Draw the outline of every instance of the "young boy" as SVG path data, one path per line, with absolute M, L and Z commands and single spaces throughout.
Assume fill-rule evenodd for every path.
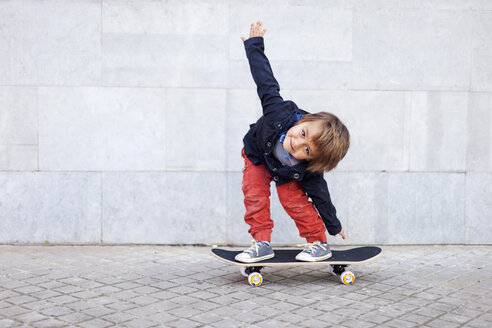
M 320 261 L 331 257 L 331 252 L 327 242 L 325 227 L 331 235 L 341 235 L 342 239 L 346 238 L 332 202 L 323 173 L 332 170 L 345 155 L 349 147 L 349 131 L 335 115 L 323 112 L 312 114 L 298 108 L 294 102 L 283 100 L 279 93 L 279 85 L 274 77 L 268 60 L 264 53 L 263 37 L 266 32 L 259 20 L 256 24 L 252 24 L 249 39 L 241 38 L 244 43 L 252 74 L 263 109 L 263 116 L 250 129 L 243 140 L 244 146 L 242 153 L 245 163 L 242 188 L 246 210 L 245 220 L 250 226 L 249 233 L 253 236 L 252 246 L 235 257 L 237 261 L 251 263 L 274 257 L 274 253 L 270 244 L 273 222 L 270 217 L 270 181 L 275 181 L 280 202 L 286 211 L 294 220 L 302 238 L 306 238 L 308 243 L 304 250 L 297 255 L 296 259 L 302 261 Z

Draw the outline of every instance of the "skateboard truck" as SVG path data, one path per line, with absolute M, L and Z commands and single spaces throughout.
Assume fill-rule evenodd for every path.
M 246 267 L 241 267 L 241 273 L 243 276 L 248 278 L 248 281 L 251 286 L 259 286 L 261 285 L 263 280 L 260 270 L 263 269 L 263 266 L 254 266 L 248 267 L 250 266 Z
M 331 271 L 333 275 L 340 275 L 344 272 L 347 265 L 331 265 Z
M 254 272 L 256 272 L 260 273 L 260 270 L 264 268 L 263 266 L 254 266 L 250 267 L 242 267 L 244 268 L 244 272 L 246 275 L 246 276 Z
M 331 265 L 331 272 L 334 276 L 339 275 L 342 283 L 348 285 L 350 285 L 354 283 L 355 279 L 355 275 L 350 271 L 346 270 L 347 265 L 342 265 L 334 264 L 336 265 Z

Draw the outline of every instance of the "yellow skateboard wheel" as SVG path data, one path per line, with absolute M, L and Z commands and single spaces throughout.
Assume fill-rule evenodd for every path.
M 252 272 L 248 277 L 248 281 L 251 286 L 259 286 L 261 285 L 263 280 L 262 275 L 258 272 Z
M 344 271 L 340 276 L 340 278 L 343 284 L 350 285 L 354 283 L 355 279 L 355 275 L 350 271 Z

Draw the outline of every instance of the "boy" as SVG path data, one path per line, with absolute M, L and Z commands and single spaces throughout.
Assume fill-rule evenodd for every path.
M 279 85 L 274 77 L 268 60 L 264 53 L 263 37 L 266 32 L 259 21 L 251 26 L 249 39 L 241 38 L 244 43 L 252 74 L 263 109 L 263 116 L 250 129 L 243 140 L 244 146 L 242 153 L 245 163 L 242 188 L 246 210 L 245 220 L 250 226 L 249 232 L 253 237 L 252 246 L 235 257 L 237 261 L 251 263 L 274 257 L 274 253 L 270 243 L 273 222 L 270 217 L 270 181 L 275 180 L 280 201 L 286 211 L 294 220 L 301 236 L 307 239 L 308 245 L 295 258 L 301 261 L 320 261 L 331 257 L 331 252 L 327 242 L 325 227 L 331 235 L 340 235 L 345 240 L 344 231 L 336 215 L 336 211 L 331 201 L 326 182 L 322 173 L 332 170 L 345 155 L 349 147 L 349 131 L 335 115 L 323 112 L 312 114 L 300 109 L 291 101 L 284 101 L 279 94 Z

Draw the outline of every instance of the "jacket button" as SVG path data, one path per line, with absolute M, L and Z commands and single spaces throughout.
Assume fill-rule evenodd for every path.
M 293 179 L 298 179 L 299 178 L 299 174 L 297 173 L 295 173 L 293 177 L 295 178 Z
M 275 172 L 277 171 L 277 168 L 275 168 L 271 169 Z
M 280 125 L 279 123 L 277 126 L 278 129 L 281 129 L 282 127 L 281 123 Z
M 267 145 L 269 147 L 273 146 L 272 145 L 272 143 L 271 142 L 267 142 L 266 146 Z
M 274 181 L 278 181 L 279 179 L 278 175 L 277 177 L 276 175 L 274 178 Z

